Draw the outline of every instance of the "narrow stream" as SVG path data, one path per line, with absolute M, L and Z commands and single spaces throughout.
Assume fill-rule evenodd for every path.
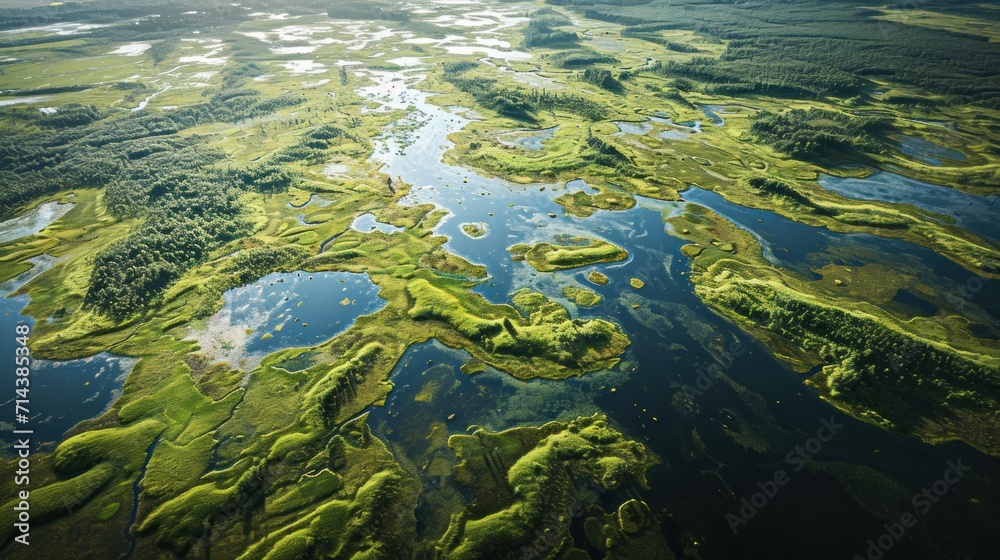
M 145 458 L 138 475 L 132 485 L 132 507 L 130 513 L 128 522 L 125 529 L 125 538 L 128 545 L 128 551 L 126 555 L 126 560 L 131 560 L 134 556 L 136 546 L 135 531 L 135 525 L 137 518 L 142 488 L 141 485 L 156 447 L 160 441 L 161 436 L 156 436 L 147 449 Z

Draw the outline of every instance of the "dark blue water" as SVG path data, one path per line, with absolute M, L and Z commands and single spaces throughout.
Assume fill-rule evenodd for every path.
M 830 263 L 851 266 L 860 266 L 867 262 L 881 263 L 894 266 L 899 272 L 913 275 L 934 288 L 938 296 L 945 299 L 968 316 L 984 311 L 994 319 L 1000 318 L 1000 287 L 997 282 L 981 278 L 932 250 L 900 240 L 884 238 L 868 234 L 842 234 L 800 223 L 769 211 L 743 207 L 730 202 L 717 193 L 692 187 L 681 195 L 686 199 L 711 209 L 752 234 L 764 246 L 764 254 L 771 262 L 811 278 L 819 278 L 817 270 Z
M 373 313 L 385 306 L 386 301 L 378 297 L 379 288 L 364 274 L 337 272 L 310 273 L 300 271 L 288 273 L 272 273 L 252 284 L 227 291 L 224 295 L 225 306 L 208 321 L 208 329 L 196 335 L 204 351 L 218 359 L 226 359 L 235 367 L 251 369 L 263 356 L 281 349 L 313 346 L 333 337 L 349 328 L 359 316 Z
M 694 294 L 680 240 L 668 234 L 662 216 L 683 212 L 683 204 L 640 199 L 636 208 L 622 212 L 600 211 L 586 220 L 566 215 L 551 199 L 577 186 L 512 184 L 439 163 L 447 135 L 466 123 L 408 88 L 409 101 L 426 114 L 427 122 L 418 132 L 425 140 L 402 159 L 388 146 L 376 153 L 390 174 L 416 186 L 403 203 L 431 202 L 452 213 L 434 232 L 450 237 L 447 249 L 487 266 L 492 278 L 475 289 L 493 302 L 508 302 L 512 291 L 528 286 L 566 304 L 575 316 L 608 318 L 621 326 L 633 343 L 619 368 L 564 381 L 518 381 L 493 370 L 468 377 L 457 370 L 469 357 L 432 341 L 409 349 L 391 375 L 396 387 L 384 407 L 372 407 L 370 421 L 398 455 L 420 465 L 432 455 L 449 461 L 448 450 L 428 450 L 428 437 L 434 424 L 443 424 L 449 433 L 464 433 L 471 425 L 498 429 L 568 418 L 600 408 L 627 433 L 648 444 L 666 463 L 651 474 L 651 490 L 636 492 L 649 502 L 674 543 L 690 532 L 699 538 L 703 558 L 764 557 L 852 558 L 880 536 L 883 524 L 912 509 L 911 495 L 940 478 L 949 460 L 961 458 L 976 469 L 951 490 L 946 504 L 930 510 L 891 551 L 898 558 L 981 557 L 994 546 L 990 534 L 1000 515 L 996 478 L 1000 462 L 960 444 L 931 446 L 846 417 L 818 398 L 802 380 L 745 333 L 707 309 Z M 956 304 L 995 318 L 998 298 L 988 283 L 980 283 L 970 299 L 958 295 L 975 277 L 950 261 L 918 246 L 872 236 L 838 234 L 791 221 L 771 213 L 740 208 L 711 193 L 693 188 L 684 197 L 710 207 L 755 234 L 775 262 L 808 276 L 826 264 L 892 263 L 926 275 L 925 281 L 951 287 Z M 539 273 L 523 262 L 511 262 L 506 250 L 512 244 L 551 240 L 561 233 L 603 238 L 630 250 L 629 261 L 550 273 Z M 790 482 L 735 535 L 726 518 L 780 469 L 788 471 Z M 785 458 L 831 419 L 844 426 L 796 472 Z M 578 310 L 561 297 L 562 286 L 583 285 L 601 294 L 605 300 L 595 309 Z M 478 240 L 459 234 L 462 222 L 487 222 L 492 234 Z M 611 278 L 607 286 L 592 286 L 584 276 L 595 268 Z M 705 367 L 722 372 L 710 386 L 698 389 Z M 429 505 L 417 510 L 422 525 L 437 514 Z M 641 291 L 627 285 L 633 276 L 647 282 Z M 982 504 L 970 515 L 969 500 Z
M 957 189 L 939 186 L 910 179 L 890 172 L 878 171 L 865 178 L 843 178 L 824 175 L 820 176 L 819 183 L 823 188 L 836 192 L 848 198 L 910 204 L 929 211 L 944 214 L 954 218 L 958 226 L 982 236 L 1000 241 L 1000 204 L 995 196 L 986 197 L 967 194 Z
M 965 161 L 968 157 L 963 153 L 917 137 L 903 135 L 900 139 L 899 143 L 901 151 L 905 154 L 935 166 L 943 165 L 941 159 L 946 159 L 954 161 Z
M 11 457 L 13 438 L 12 429 L 32 429 L 33 451 L 52 449 L 62 439 L 65 432 L 81 421 L 96 417 L 105 412 L 120 394 L 122 386 L 135 361 L 131 359 L 104 353 L 82 359 L 63 361 L 32 360 L 30 365 L 29 386 L 29 421 L 25 424 L 15 423 L 15 399 L 22 397 L 16 395 L 14 358 L 17 347 L 15 328 L 19 325 L 35 326 L 34 318 L 20 315 L 29 300 L 28 296 L 7 297 L 10 293 L 51 266 L 55 260 L 45 256 L 34 259 L 36 268 L 0 286 L 0 353 L 11 365 L 5 368 L 1 377 L 3 384 L 0 389 L 0 439 L 3 445 L 2 457 Z

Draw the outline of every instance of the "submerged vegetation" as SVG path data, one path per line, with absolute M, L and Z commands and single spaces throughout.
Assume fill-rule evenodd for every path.
M 767 466 L 773 450 L 795 444 L 803 427 L 785 431 L 761 388 L 733 374 L 715 376 L 717 398 L 693 400 L 683 387 L 707 363 L 731 364 L 729 342 L 751 335 L 799 372 L 814 393 L 855 418 L 930 442 L 959 440 L 996 457 L 1000 395 L 997 309 L 985 284 L 1000 277 L 1000 245 L 961 225 L 979 207 L 941 208 L 846 198 L 818 184 L 822 176 L 862 178 L 879 169 L 991 199 L 1000 189 L 998 49 L 987 8 L 959 2 L 933 3 L 915 17 L 846 0 L 829 3 L 577 0 L 394 3 L 321 0 L 274 2 L 95 0 L 1 9 L 0 59 L 0 277 L 28 302 L 7 315 L 9 322 L 33 319 L 28 345 L 38 360 L 78 360 L 108 353 L 136 360 L 104 412 L 43 443 L 31 461 L 31 552 L 7 543 L 3 558 L 64 558 L 69 545 L 87 557 L 262 559 L 709 558 L 746 546 L 697 516 L 742 491 L 732 460 Z M 857 469 L 825 482 L 863 524 L 897 508 L 891 493 L 907 496 L 911 480 L 847 461 L 812 461 L 811 474 Z M 302 312 L 310 306 L 291 285 L 325 272 L 364 274 L 378 303 L 367 316 L 346 285 L 323 294 L 348 320 L 325 331 Z M 836 241 L 823 248 L 773 247 L 755 230 L 783 217 Z M 707 189 L 748 214 L 730 218 L 693 203 Z M 961 496 L 986 524 L 994 520 L 991 490 Z M 908 248 L 888 257 L 854 242 L 870 238 Z M 924 551 L 953 545 L 915 530 L 911 540 Z M 951 155 L 941 161 L 902 144 L 909 137 Z M 14 536 L 14 502 L 4 497 L 5 544 Z M 254 303 L 224 306 L 236 287 Z M 210 330 L 224 337 L 221 353 L 201 337 Z M 442 154 L 461 184 L 432 166 Z M 425 352 L 423 344 L 436 344 L 456 368 Z M 725 321 L 710 322 L 692 293 Z M 277 325 L 261 330 L 259 317 L 272 311 Z M 503 141 L 542 133 L 537 144 Z M 686 484 L 696 470 L 711 482 Z M 936 257 L 959 272 L 939 273 Z
M 843 280 L 809 280 L 787 270 L 771 267 L 762 255 L 758 241 L 708 209 L 696 207 L 689 213 L 669 220 L 696 249 L 683 251 L 693 261 L 692 276 L 698 295 L 714 309 L 732 319 L 768 343 L 776 353 L 803 372 L 820 365 L 823 371 L 808 380 L 836 405 L 885 428 L 915 434 L 931 441 L 961 439 L 991 454 L 1000 451 L 989 434 L 995 429 L 994 411 L 999 393 L 1000 357 L 986 340 L 975 340 L 957 332 L 949 332 L 956 339 L 939 340 L 939 319 L 917 322 L 900 321 L 882 306 L 855 300 L 848 294 L 824 293 L 823 281 L 842 287 Z M 872 283 L 901 282 L 907 271 L 899 269 L 895 280 L 882 273 Z M 953 422 L 953 415 L 976 420 L 969 422 Z

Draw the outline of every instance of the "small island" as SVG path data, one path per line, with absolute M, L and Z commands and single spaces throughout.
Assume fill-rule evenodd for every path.
M 472 223 L 465 223 L 461 224 L 461 228 L 464 233 L 471 238 L 476 239 L 486 236 L 488 232 L 488 227 L 485 223 L 479 222 Z
M 603 299 L 602 296 L 588 289 L 572 286 L 568 286 L 563 288 L 562 292 L 566 297 L 580 307 L 592 307 L 600 304 Z
M 564 207 L 567 212 L 579 217 L 589 217 L 599 210 L 622 211 L 635 207 L 636 202 L 635 198 L 627 193 L 603 191 L 599 194 L 593 195 L 580 191 L 576 192 L 564 194 L 558 197 L 553 201 Z
M 589 281 L 595 284 L 603 286 L 609 284 L 609 278 L 604 274 L 598 271 L 594 270 L 589 273 L 587 277 Z
M 622 261 L 629 256 L 627 251 L 611 243 L 602 240 L 571 236 L 564 236 L 557 240 L 560 244 L 554 244 L 543 242 L 534 245 L 520 244 L 512 246 L 508 250 L 516 260 L 526 260 L 532 267 L 541 272 L 549 272 L 577 268 L 599 263 Z

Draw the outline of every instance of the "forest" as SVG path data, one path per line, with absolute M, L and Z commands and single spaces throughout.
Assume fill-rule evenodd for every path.
M 883 153 L 889 149 L 885 134 L 890 130 L 891 120 L 886 118 L 856 117 L 826 109 L 812 108 L 807 110 L 794 109 L 780 113 L 761 111 L 753 115 L 750 133 L 779 151 L 797 158 L 809 159 L 820 157 L 830 159 L 846 154 L 856 159 L 867 154 Z
M 475 67 L 475 63 L 462 62 L 445 64 L 444 79 L 460 90 L 470 95 L 482 106 L 510 119 L 531 123 L 536 121 L 535 113 L 546 110 L 551 111 L 558 110 L 575 114 L 591 121 L 597 121 L 606 117 L 608 111 L 603 105 L 580 96 L 560 92 L 554 93 L 544 90 L 534 89 L 527 91 L 498 85 L 497 80 L 481 77 L 466 78 L 462 75 Z
M 248 225 L 242 218 L 241 192 L 275 193 L 287 190 L 294 180 L 287 171 L 267 163 L 239 169 L 222 170 L 215 166 L 225 158 L 223 153 L 203 148 L 195 137 L 178 138 L 176 133 L 199 124 L 247 119 L 300 103 L 301 98 L 291 95 L 264 98 L 244 83 L 260 71 L 251 64 L 227 69 L 222 85 L 203 103 L 155 114 L 107 110 L 85 105 L 70 105 L 51 115 L 14 107 L 0 111 L 6 134 L 0 140 L 0 207 L 9 213 L 36 197 L 72 187 L 107 186 L 105 202 L 110 213 L 117 218 L 142 220 L 129 236 L 104 248 L 96 257 L 85 301 L 96 310 L 119 321 L 151 306 L 159 294 L 217 245 L 249 233 Z M 282 161 L 282 154 L 275 154 L 275 161 Z
M 254 90 L 240 85 L 258 72 L 251 64 L 227 70 L 228 79 L 206 102 L 155 114 L 102 110 L 92 106 L 73 105 L 52 115 L 15 107 L 0 109 L 0 117 L 5 133 L 0 140 L 0 206 L 6 214 L 40 195 L 53 193 L 68 186 L 101 186 L 109 183 L 133 163 L 157 152 L 175 151 L 188 141 L 171 138 L 180 131 L 202 124 L 220 121 L 231 122 L 271 113 L 283 107 L 293 106 L 301 102 L 301 97 L 290 95 L 263 98 Z
M 327 13 L 331 18 L 338 19 L 365 20 L 387 20 L 403 22 L 409 22 L 409 12 L 393 7 L 386 3 L 361 0 L 336 1 L 329 9 Z
M 976 474 L 894 547 L 901 558 L 980 557 L 1000 516 L 998 422 L 998 251 L 989 229 L 997 172 L 1000 12 L 965 0 L 876 5 L 866 0 L 176 0 L 88 0 L 0 10 L 0 274 L 5 324 L 28 323 L 40 384 L 55 379 L 66 418 L 31 418 L 41 437 L 32 463 L 32 548 L 0 543 L 4 559 L 64 558 L 67 546 L 95 558 L 462 560 L 676 560 L 783 557 L 847 558 L 959 452 L 978 461 Z M 725 520 L 810 433 L 814 419 L 834 415 L 850 434 L 822 449 L 758 522 L 734 535 Z M 0 508 L 0 535 L 12 534 L 13 507 Z M 689 391 L 713 371 L 711 390 Z
M 691 79 L 707 92 L 721 94 L 759 93 L 779 97 L 849 97 L 863 95 L 874 81 L 889 80 L 948 98 L 947 103 L 999 108 L 1000 75 L 994 70 L 1000 66 L 1000 45 L 981 36 L 876 20 L 868 3 L 847 1 L 823 2 L 774 2 L 758 1 L 705 3 L 699 0 L 649 0 L 613 2 L 577 0 L 546 0 L 548 4 L 577 6 L 586 17 L 626 25 L 633 37 L 654 37 L 663 30 L 689 30 L 728 43 L 720 59 L 702 57 L 686 62 L 669 62 L 650 70 L 663 75 Z M 959 10 L 966 2 L 956 1 L 932 3 Z M 925 98 L 917 98 L 921 102 L 932 102 Z

